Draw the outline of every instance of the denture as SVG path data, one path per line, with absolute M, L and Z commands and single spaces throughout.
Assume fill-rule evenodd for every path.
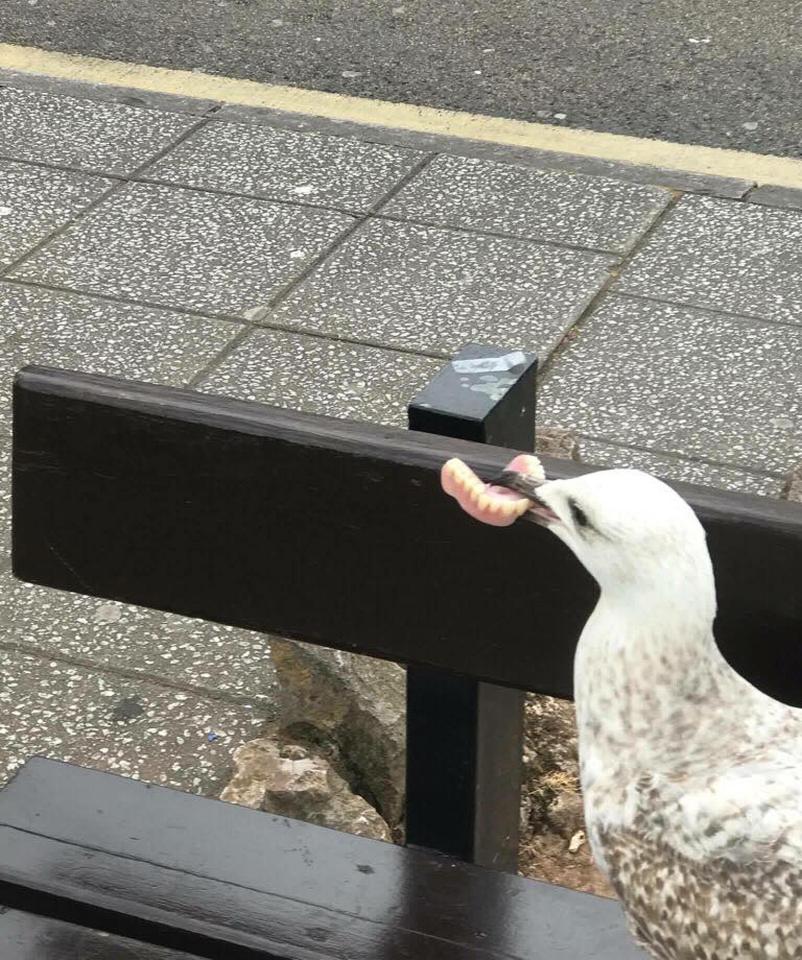
M 446 493 L 455 498 L 464 511 L 474 518 L 484 523 L 496 526 L 509 526 L 526 513 L 532 506 L 532 501 L 518 493 L 505 488 L 483 482 L 470 467 L 457 457 L 445 462 L 441 470 L 441 486 Z M 534 455 L 521 454 L 515 457 L 505 469 L 532 476 L 540 480 L 546 479 L 540 462 Z

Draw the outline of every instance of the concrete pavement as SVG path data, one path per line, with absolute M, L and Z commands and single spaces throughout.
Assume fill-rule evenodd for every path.
M 794 191 L 777 191 L 767 207 L 752 182 L 580 161 L 530 152 L 342 125 L 201 101 L 0 74 L 0 325 L 2 385 L 0 447 L 9 450 L 11 376 L 24 363 L 40 362 L 176 385 L 334 415 L 402 425 L 406 402 L 462 343 L 475 340 L 540 352 L 539 423 L 577 430 L 587 462 L 640 466 L 666 476 L 777 497 L 785 474 L 802 460 L 802 216 Z M 207 793 L 219 790 L 232 748 L 258 730 L 273 710 L 269 638 L 15 583 L 9 576 L 5 533 L 0 588 L 0 771 L 4 776 L 35 751 Z M 8 519 L 8 470 L 0 467 L 0 519 Z

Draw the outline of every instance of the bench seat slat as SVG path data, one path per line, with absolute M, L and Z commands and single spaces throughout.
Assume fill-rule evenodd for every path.
M 314 960 L 347 956 L 353 960 L 531 960 L 642 960 L 643 956 L 631 942 L 616 902 L 492 871 L 419 850 L 406 849 L 46 759 L 33 758 L 0 794 L 0 904 L 41 912 L 208 957 Z M 219 953 L 222 944 L 231 945 L 228 953 Z
M 4 960 L 200 960 L 196 956 L 112 935 L 72 923 L 16 910 L 0 908 L 0 954 Z

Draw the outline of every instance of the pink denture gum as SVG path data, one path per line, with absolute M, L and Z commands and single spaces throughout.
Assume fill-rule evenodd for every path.
M 461 460 L 454 458 L 444 464 L 441 470 L 441 486 L 446 493 L 455 498 L 464 511 L 474 518 L 484 523 L 496 526 L 509 526 L 531 508 L 532 502 L 527 498 L 506 488 L 485 483 Z M 515 457 L 505 469 L 535 477 L 540 480 L 544 479 L 543 469 L 538 458 L 532 455 L 522 454 Z

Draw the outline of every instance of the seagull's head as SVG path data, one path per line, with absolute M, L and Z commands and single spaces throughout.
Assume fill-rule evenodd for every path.
M 536 459 L 519 457 L 488 485 L 481 484 L 485 500 L 473 502 L 446 486 L 446 475 L 454 468 L 444 467 L 444 487 L 477 519 L 502 525 L 523 516 L 545 527 L 566 544 L 607 594 L 636 591 L 641 595 L 662 590 L 673 593 L 701 580 L 712 594 L 712 572 L 703 529 L 692 509 L 671 487 L 643 471 L 628 469 L 603 470 L 568 479 L 545 481 Z M 493 506 L 502 519 L 489 519 L 480 508 Z M 470 491 L 473 482 L 469 478 L 463 486 Z M 500 508 L 501 497 L 508 505 Z

